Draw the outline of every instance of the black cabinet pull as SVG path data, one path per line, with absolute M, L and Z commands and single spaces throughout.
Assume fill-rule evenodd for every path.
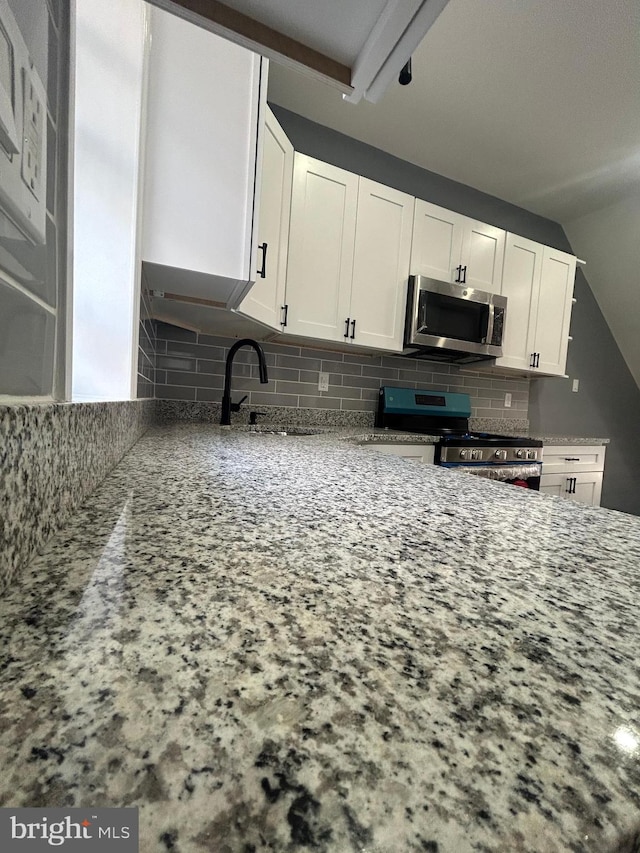
M 467 266 L 466 265 L 462 268 L 463 274 L 462 283 L 466 283 Z
M 288 304 L 286 304 L 280 309 L 284 312 L 282 322 L 281 320 L 281 325 L 284 327 L 288 326 L 287 325 L 288 311 Z
M 462 265 L 458 265 L 456 268 L 457 276 L 455 279 L 455 282 L 460 283 L 462 283 Z
M 351 339 L 353 340 L 355 336 L 355 332 L 356 320 L 354 319 L 355 320 L 351 320 L 351 326 L 352 326 L 350 338 Z
M 530 356 L 530 362 L 529 367 L 531 368 L 535 367 L 535 353 L 531 353 Z
M 349 332 L 350 318 L 347 318 L 345 322 L 345 330 L 344 337 L 347 338 L 349 337 Z
M 566 457 L 565 456 L 564 461 L 569 462 L 575 462 L 580 461 L 580 457 Z
M 572 478 L 567 478 L 567 482 L 568 486 L 565 490 L 566 493 L 571 494 Z
M 567 483 L 568 481 L 568 487 L 565 491 L 570 494 L 575 494 L 576 492 L 577 478 L 573 477 L 572 478 L 568 478 Z
M 264 243 L 257 247 L 262 251 L 262 263 L 261 268 L 258 272 L 258 275 L 263 278 L 267 277 L 266 276 L 266 265 L 267 251 L 268 245 L 265 241 Z
M 539 363 L 540 355 L 541 354 L 537 353 L 535 355 L 535 367 L 538 368 L 539 368 Z

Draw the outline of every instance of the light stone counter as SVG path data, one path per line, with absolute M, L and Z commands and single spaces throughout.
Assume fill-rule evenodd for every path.
M 139 805 L 142 851 L 234 853 L 301 851 L 377 853 L 496 851 L 595 852 L 637 850 L 640 843 L 640 627 L 636 609 L 640 593 L 640 519 L 378 454 L 331 435 L 309 437 L 250 434 L 203 425 L 159 427 L 146 434 L 9 591 L 0 605 L 3 677 L 0 704 L 0 805 Z

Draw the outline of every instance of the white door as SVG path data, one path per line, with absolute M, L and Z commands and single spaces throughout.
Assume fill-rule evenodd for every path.
M 499 228 L 478 221 L 466 219 L 463 235 L 462 256 L 463 275 L 462 279 L 463 283 L 473 288 L 495 294 L 500 294 L 503 270 L 506 232 Z
M 294 170 L 286 293 L 286 301 L 288 305 L 287 333 L 331 341 L 344 341 L 347 336 L 355 236 L 359 176 L 296 152 L 294 158 Z
M 501 293 L 508 299 L 503 344 L 503 356 L 496 360 L 496 366 L 528 370 L 532 363 L 532 354 L 535 348 L 535 324 L 543 256 L 543 246 L 533 241 L 508 233 L 506 239 Z
M 551 375 L 565 375 L 576 261 L 575 256 L 544 246 L 539 298 L 537 309 L 534 351 L 538 354 L 537 364 L 538 372 Z
M 404 324 L 413 226 L 414 197 L 361 177 L 359 185 L 354 261 L 350 310 L 350 339 L 356 344 L 399 352 L 403 349 Z
M 420 199 L 416 199 L 415 208 L 410 271 L 412 275 L 421 275 L 444 281 L 454 281 L 457 276 L 456 268 L 461 261 L 463 232 L 467 217 L 445 209 Z
M 294 152 L 293 147 L 271 110 L 266 107 L 263 141 L 262 172 L 258 226 L 258 266 L 255 283 L 238 310 L 242 313 L 271 327 L 280 330 L 283 317 L 285 290 Z

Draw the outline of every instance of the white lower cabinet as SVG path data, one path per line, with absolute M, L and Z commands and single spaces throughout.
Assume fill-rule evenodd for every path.
M 382 454 L 397 456 L 421 463 L 434 464 L 434 445 L 401 443 L 395 444 L 389 444 L 368 442 L 361 445 Z
M 287 318 L 285 333 L 390 351 L 399 352 L 403 349 L 404 316 L 411 244 L 414 198 L 406 194 L 296 152 L 295 158 L 286 292 Z
M 600 506 L 605 456 L 605 446 L 548 446 L 544 448 L 540 491 L 593 506 Z

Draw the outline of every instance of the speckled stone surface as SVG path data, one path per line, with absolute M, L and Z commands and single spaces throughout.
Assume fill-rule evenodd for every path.
M 155 401 L 73 404 L 45 404 L 0 406 L 0 590 L 10 582 L 13 577 L 44 544 L 54 530 L 62 524 L 155 419 Z
M 266 412 L 268 416 L 260 418 L 261 423 L 285 425 L 314 425 L 339 427 L 362 426 L 374 426 L 374 412 L 345 411 L 317 408 L 304 408 L 281 406 L 261 406 L 257 407 L 262 412 Z M 166 400 L 157 400 L 158 419 L 162 422 L 168 423 L 180 421 L 219 423 L 221 414 L 221 404 L 216 402 L 197 402 Z M 244 406 L 240 412 L 231 413 L 232 424 L 247 424 L 252 406 Z
M 556 435 L 542 435 L 532 432 L 530 436 L 537 439 L 542 440 L 545 445 L 550 446 L 589 446 L 606 445 L 610 443 L 610 438 L 594 437 L 560 436 Z
M 640 628 L 636 610 L 640 587 L 640 519 L 372 452 L 326 434 L 308 437 L 252 434 L 198 424 L 151 429 L 134 447 L 0 602 L 3 686 L 0 703 L 0 805 L 139 805 L 142 851 L 245 853 L 249 851 L 302 851 L 375 853 L 497 851 L 626 853 L 640 846 Z

